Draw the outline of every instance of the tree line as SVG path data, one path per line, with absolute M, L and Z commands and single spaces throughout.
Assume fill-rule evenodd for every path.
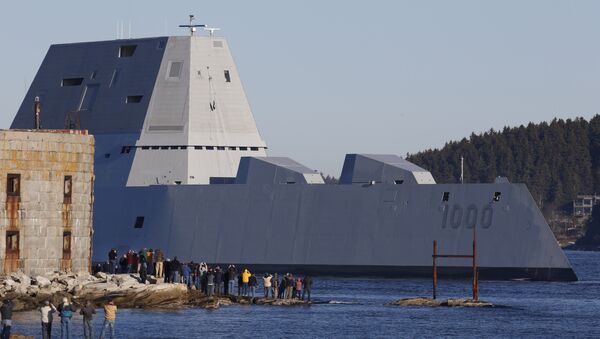
M 567 119 L 555 119 L 550 122 L 530 123 L 526 126 L 506 127 L 498 131 L 493 129 L 479 134 L 472 133 L 469 138 L 448 142 L 440 149 L 430 149 L 414 154 L 407 154 L 408 160 L 430 171 L 438 183 L 457 183 L 460 179 L 460 158 L 464 156 L 464 182 L 469 183 L 484 183 L 493 182 L 496 177 L 503 176 L 515 183 L 525 183 L 536 201 L 545 212 L 556 210 L 570 212 L 571 204 L 576 195 L 600 192 L 600 114 L 588 121 L 583 118 Z

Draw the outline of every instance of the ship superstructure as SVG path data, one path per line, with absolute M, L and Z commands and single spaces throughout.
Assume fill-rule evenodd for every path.
M 513 279 L 575 280 L 576 276 L 525 185 L 502 180 L 488 184 L 437 184 L 430 172 L 394 155 L 347 154 L 338 185 L 325 184 L 320 174 L 286 157 L 267 157 L 265 143 L 260 136 L 226 39 L 212 36 L 164 37 L 53 45 L 48 52 L 12 124 L 12 129 L 33 127 L 32 102 L 38 96 L 42 106 L 42 128 L 62 128 L 75 121 L 78 127 L 89 130 L 96 137 L 94 225 L 94 259 L 104 261 L 110 248 L 115 247 L 121 252 L 142 247 L 163 249 L 170 257 L 213 263 L 251 265 L 254 269 L 349 275 L 416 276 L 430 274 L 432 240 L 438 240 L 440 251 L 453 253 L 470 252 L 473 226 L 478 228 L 478 262 L 481 278 Z M 457 261 L 440 262 L 442 274 L 469 274 L 469 263 Z

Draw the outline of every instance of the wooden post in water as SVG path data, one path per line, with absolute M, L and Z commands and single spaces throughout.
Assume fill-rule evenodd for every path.
M 432 257 L 433 263 L 433 299 L 436 299 L 437 295 L 436 296 L 437 284 L 437 268 L 436 264 L 437 254 L 437 242 L 435 239 L 433 242 L 433 253 Z
M 473 228 L 473 242 L 472 255 L 473 277 L 473 299 L 474 301 L 478 301 L 478 276 L 477 272 L 476 253 L 476 225 L 474 225 Z

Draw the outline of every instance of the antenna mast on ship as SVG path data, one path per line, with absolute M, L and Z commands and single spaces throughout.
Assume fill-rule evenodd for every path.
M 194 25 L 193 23 L 193 19 L 194 21 L 195 17 L 192 13 L 190 16 L 189 14 L 189 24 L 187 25 L 179 25 L 179 27 L 185 28 L 189 28 L 190 32 L 190 35 L 193 36 L 195 31 L 197 27 L 205 27 L 207 26 L 203 24 L 199 25 Z

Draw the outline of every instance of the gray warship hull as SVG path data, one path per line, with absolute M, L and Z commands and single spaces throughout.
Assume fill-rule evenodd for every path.
M 96 137 L 93 259 L 104 263 L 110 248 L 116 248 L 120 254 L 130 249 L 160 248 L 170 257 L 219 264 L 237 264 L 258 270 L 326 275 L 404 277 L 431 275 L 432 241 L 437 240 L 440 254 L 471 254 L 474 226 L 477 231 L 478 263 L 481 279 L 577 280 L 574 272 L 526 187 L 503 180 L 488 184 L 436 184 L 429 172 L 394 155 L 347 155 L 338 185 L 324 184 L 320 175 L 288 158 L 266 157 L 266 146 L 257 129 L 226 41 L 222 37 L 166 37 L 55 45 L 50 48 L 12 124 L 11 128 L 31 128 L 33 124 L 32 104 L 37 96 L 42 104 L 42 127 L 47 128 L 86 128 Z M 471 275 L 471 263 L 465 260 L 439 259 L 440 274 L 460 277 Z

